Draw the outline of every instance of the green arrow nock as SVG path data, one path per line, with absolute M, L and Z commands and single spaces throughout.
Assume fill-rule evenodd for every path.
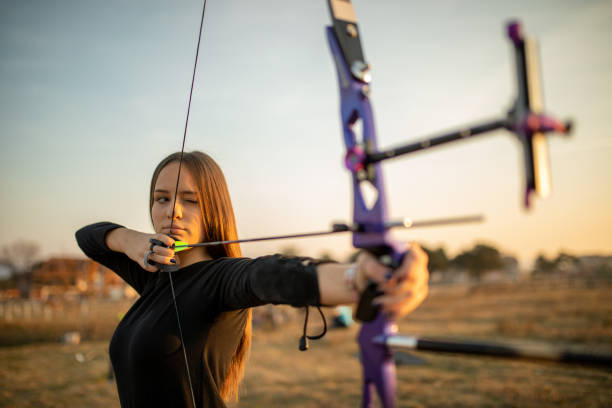
M 175 252 L 179 252 L 190 248 L 188 244 L 189 243 L 187 243 L 183 241 L 175 241 L 174 244 L 174 248 Z

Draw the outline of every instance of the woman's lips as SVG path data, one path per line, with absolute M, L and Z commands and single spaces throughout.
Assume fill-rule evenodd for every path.
M 172 229 L 168 228 L 165 228 L 163 229 L 164 233 L 169 234 L 180 234 L 185 232 L 185 230 L 186 229 L 174 226 L 173 225 Z

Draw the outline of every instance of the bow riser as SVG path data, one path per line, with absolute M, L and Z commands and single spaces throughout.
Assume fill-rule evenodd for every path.
M 395 247 L 384 224 L 388 217 L 383 175 L 380 164 L 363 165 L 364 158 L 370 153 L 377 151 L 376 135 L 372 109 L 369 98 L 366 94 L 369 90 L 369 85 L 353 78 L 343 59 L 333 28 L 327 27 L 327 36 L 337 69 L 340 93 L 340 110 L 344 139 L 347 155 L 345 160 L 347 167 L 351 172 L 354 195 L 354 209 L 353 220 L 359 223 L 360 231 L 353 234 L 353 243 L 356 248 Z M 362 188 L 366 182 L 376 198 L 372 205 L 368 206 Z M 358 130 L 357 122 L 361 123 L 362 135 L 357 135 Z
M 340 109 L 344 139 L 347 153 L 346 164 L 351 174 L 353 186 L 353 222 L 357 229 L 353 236 L 353 246 L 372 253 L 383 263 L 393 267 L 399 266 L 404 255 L 397 244 L 391 237 L 389 231 L 385 226 L 388 219 L 383 174 L 379 163 L 363 165 L 366 155 L 377 151 L 376 135 L 372 108 L 369 99 L 369 85 L 361 79 L 355 78 L 347 63 L 333 28 L 327 27 L 327 37 L 337 70 L 340 95 Z M 371 407 L 373 388 L 377 391 L 383 407 L 388 408 L 395 406 L 396 377 L 392 351 L 384 345 L 373 340 L 380 335 L 390 336 L 397 332 L 396 325 L 370 303 L 379 292 L 374 284 L 368 287 L 361 300 L 356 317 L 367 321 L 362 324 L 358 337 L 363 368 L 363 407 Z M 375 198 L 369 206 L 362 188 L 365 184 L 374 191 Z M 362 135 L 356 134 L 357 122 L 361 122 Z

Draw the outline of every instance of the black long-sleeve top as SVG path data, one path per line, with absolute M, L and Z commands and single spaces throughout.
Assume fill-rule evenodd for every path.
M 320 305 L 316 265 L 303 258 L 289 258 L 276 255 L 256 259 L 238 258 L 223 258 L 199 262 L 179 269 L 172 276 L 197 407 L 226 407 L 219 392 L 225 378 L 229 364 L 243 334 L 248 308 L 268 303 L 289 304 L 296 306 Z M 122 407 L 193 407 L 168 276 L 165 272 L 147 272 L 124 254 L 110 250 L 105 243 L 106 234 L 120 225 L 104 222 L 87 226 L 76 232 L 77 242 L 87 256 L 114 271 L 141 295 L 123 318 L 112 336 L 109 350 Z

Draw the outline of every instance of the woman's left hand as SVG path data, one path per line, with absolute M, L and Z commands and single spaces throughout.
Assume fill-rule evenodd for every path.
M 355 278 L 355 284 L 360 293 L 365 289 L 369 281 L 377 283 L 379 288 L 384 294 L 374 299 L 373 303 L 381 306 L 383 312 L 392 318 L 398 318 L 412 312 L 421 304 L 428 294 L 428 281 L 429 275 L 427 267 L 428 263 L 428 256 L 418 244 L 412 243 L 407 245 L 407 250 L 400 267 L 395 272 L 378 262 L 374 256 L 365 252 L 361 253 L 357 259 Z

